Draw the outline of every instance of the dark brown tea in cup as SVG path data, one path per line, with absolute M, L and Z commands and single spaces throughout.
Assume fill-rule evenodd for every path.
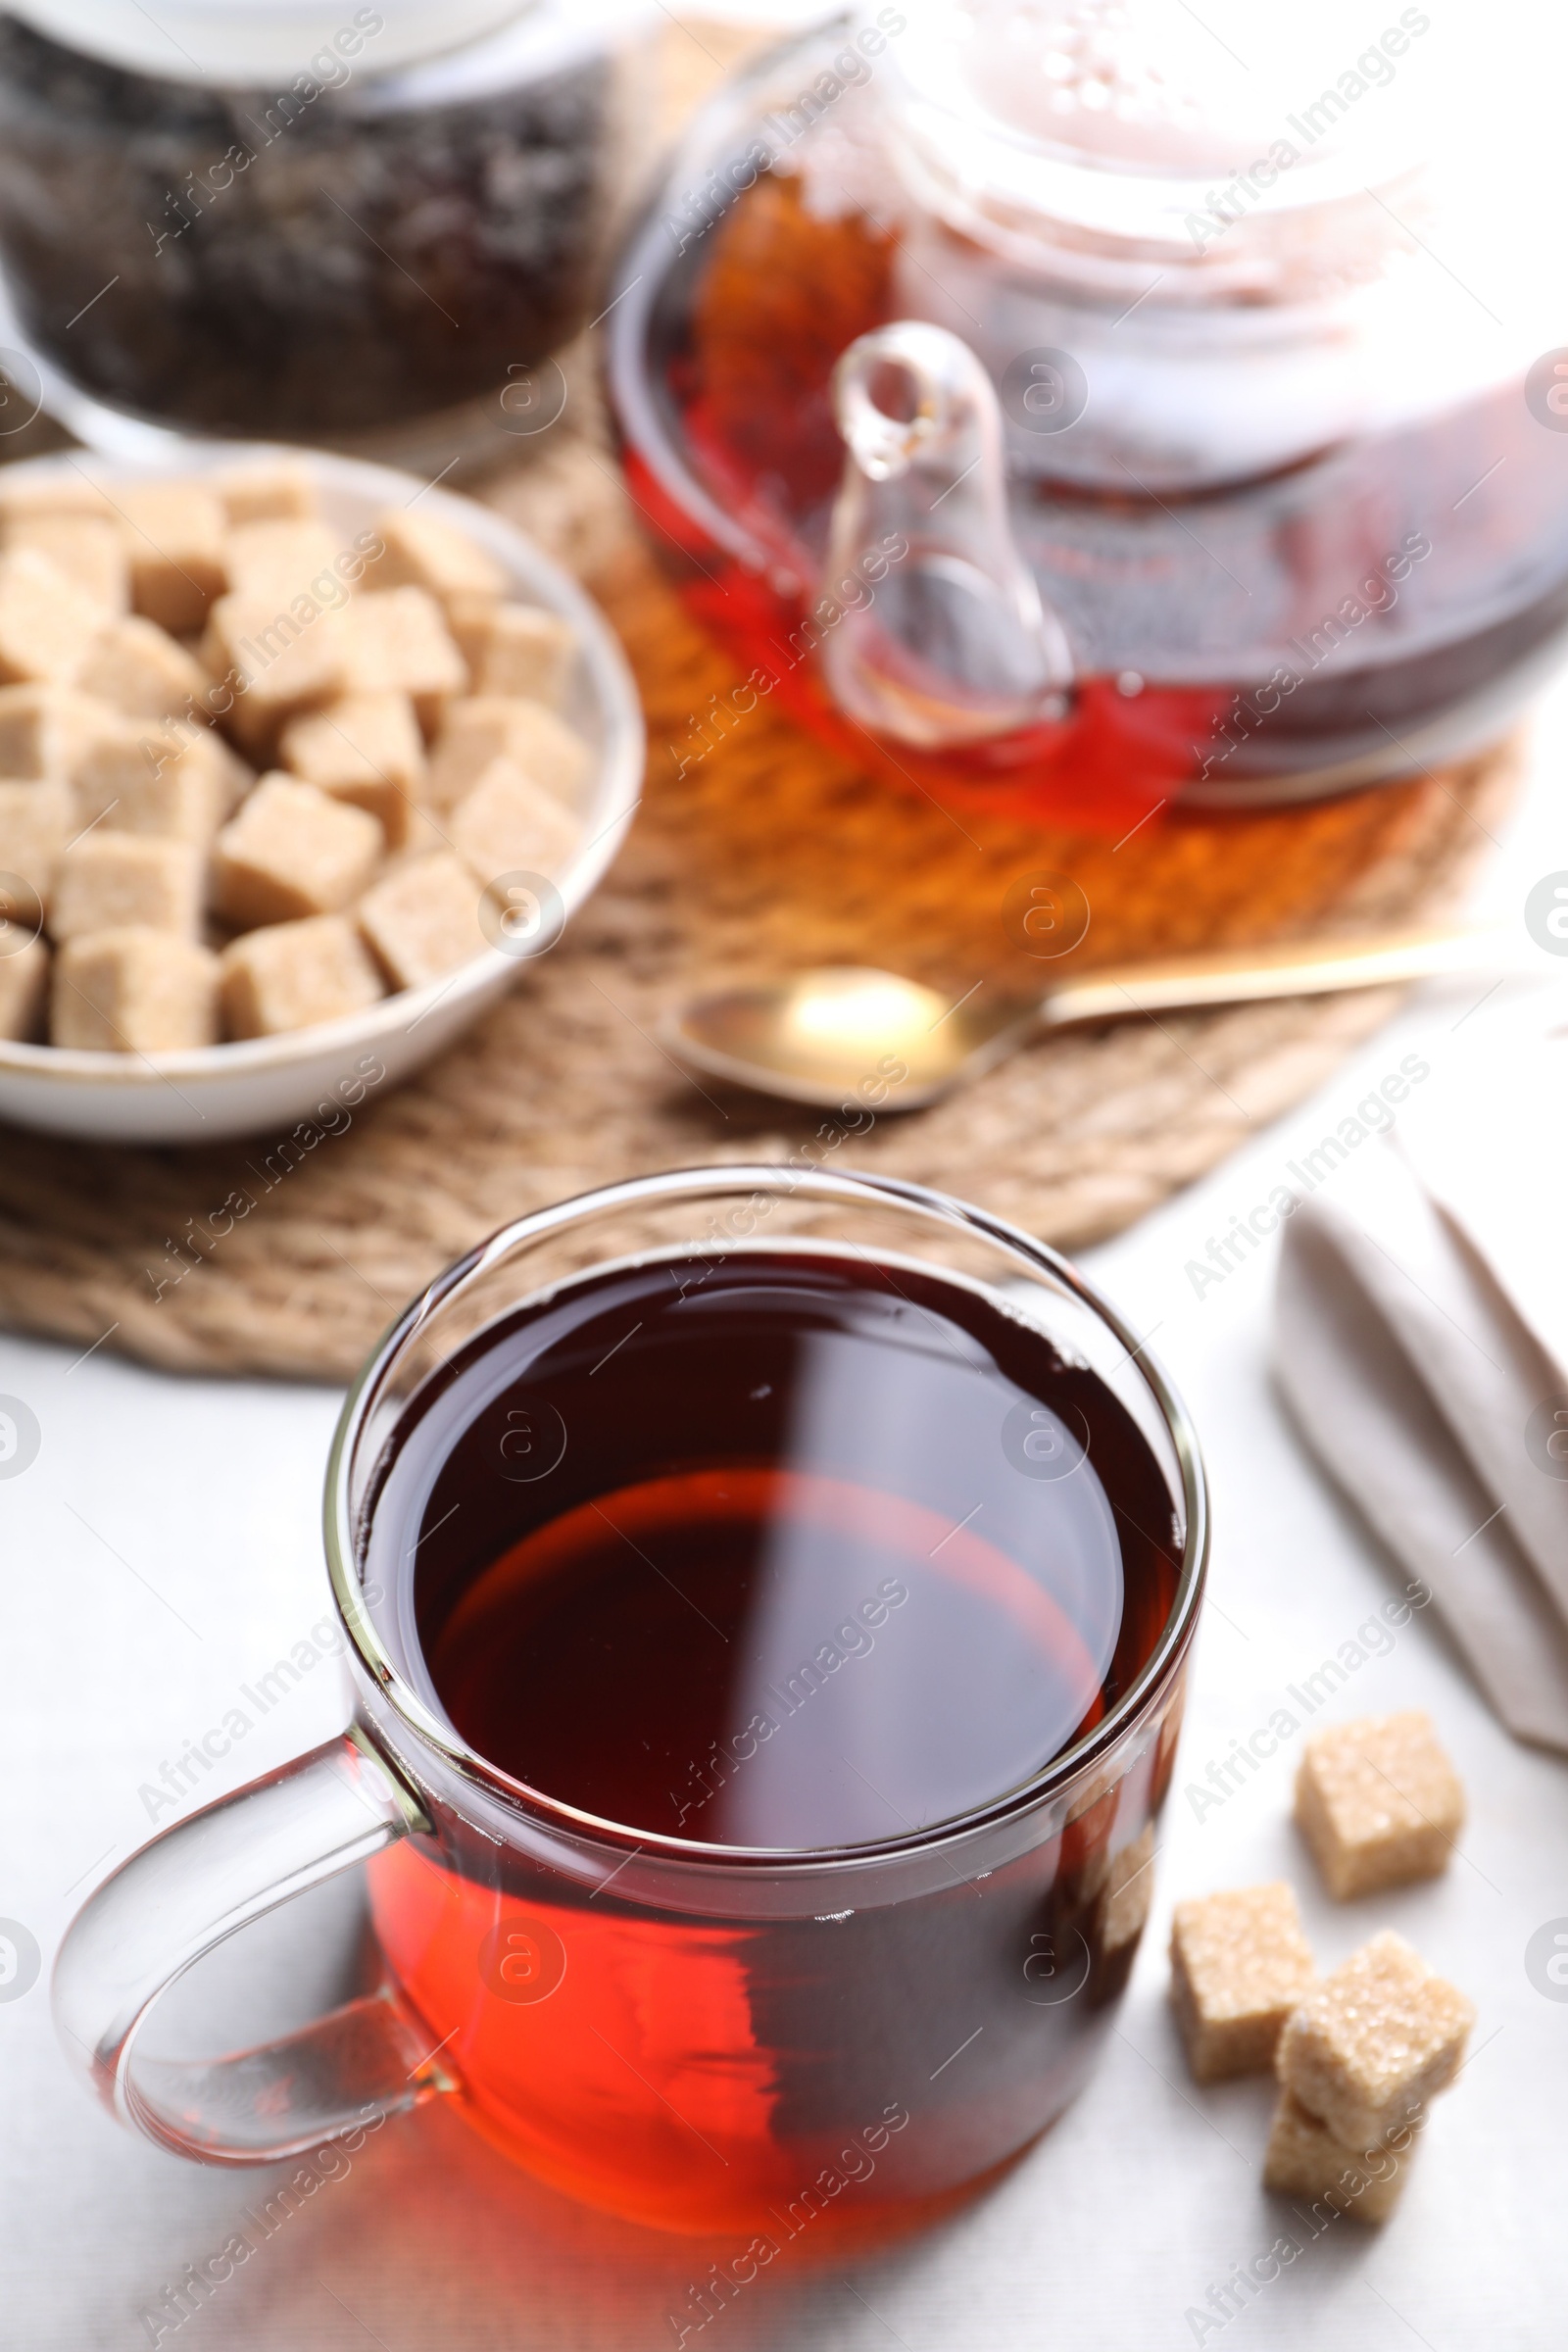
M 400 1426 L 374 1500 L 365 1569 L 404 1628 L 409 1672 L 468 1746 L 541 1795 L 647 1838 L 799 1855 L 915 1839 L 1020 1790 L 1102 1719 L 1138 1679 L 1170 1617 L 1181 1548 L 1167 1481 L 1138 1425 L 1106 1384 L 996 1296 L 930 1268 L 826 1248 L 760 1248 L 619 1266 L 574 1281 L 486 1329 L 424 1386 Z M 1169 1741 L 1152 1740 L 1143 1767 L 982 1884 L 950 1870 L 917 1898 L 720 1926 L 627 1903 L 521 1858 L 408 1842 L 372 1865 L 377 1928 L 400 1983 L 484 2091 L 479 2119 L 531 2167 L 600 2203 L 679 2228 L 774 2218 L 774 2242 L 863 2178 L 862 2204 L 937 2196 L 975 2170 L 965 2149 L 998 2144 L 997 2109 L 1017 2110 L 1019 2145 L 1044 2108 L 1041 2076 L 1067 2072 L 1137 1941 L 1113 1916 L 1114 1853 L 1137 1841 L 1161 1794 Z M 863 2165 L 849 2162 L 840 2117 L 864 2110 Z

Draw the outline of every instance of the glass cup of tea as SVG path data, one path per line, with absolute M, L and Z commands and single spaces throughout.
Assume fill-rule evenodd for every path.
M 348 1733 L 159 1835 L 93 1894 L 63 1942 L 54 1992 L 64 2045 L 119 2116 L 182 2156 L 238 2165 L 290 2156 L 444 2093 L 509 2157 L 594 2206 L 668 2230 L 751 2229 L 756 2261 L 830 2211 L 872 2230 L 904 2223 L 1001 2167 L 1051 2123 L 1084 2081 L 1127 1978 L 1146 1914 L 1207 1545 L 1203 1473 L 1190 1420 L 1135 1333 L 1063 1258 L 984 1211 L 907 1184 L 801 1165 L 702 1168 L 616 1184 L 514 1223 L 436 1281 L 388 1333 L 346 1402 L 326 1477 L 326 1555 L 356 1694 Z M 137 2036 L 167 1985 L 220 1939 L 273 1906 L 364 1861 L 383 1973 L 378 1988 L 280 2041 L 202 2064 L 151 2057 Z

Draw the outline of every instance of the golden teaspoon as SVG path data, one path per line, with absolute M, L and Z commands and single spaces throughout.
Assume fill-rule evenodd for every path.
M 1039 999 L 1005 998 L 982 983 L 956 1004 L 926 986 L 879 969 L 847 965 L 807 969 L 779 981 L 700 996 L 664 1017 L 661 1042 L 687 1067 L 769 1095 L 812 1105 L 835 1106 L 869 1078 L 887 1077 L 890 1062 L 907 1073 L 891 1086 L 885 1108 L 917 1109 L 993 1066 L 1037 1032 L 1170 1010 L 1356 990 L 1480 967 L 1505 968 L 1515 959 L 1511 941 L 1498 931 L 1445 928 L 1221 952 L 1110 967 L 1063 979 Z

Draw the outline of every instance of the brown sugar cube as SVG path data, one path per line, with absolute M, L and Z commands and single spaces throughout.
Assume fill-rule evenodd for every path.
M 234 1040 L 275 1034 L 352 1015 L 379 1000 L 384 992 L 378 972 L 350 920 L 330 915 L 270 926 L 232 941 L 222 954 L 220 996 L 226 1033 Z
M 68 942 L 56 959 L 52 997 L 51 1043 L 77 1050 L 157 1053 L 197 1049 L 217 1043 L 219 960 L 206 947 L 156 928 L 129 926 L 92 933 Z
M 1097 1903 L 1097 1938 L 1105 1952 L 1113 1953 L 1136 1940 L 1146 1924 L 1153 1886 L 1154 1829 L 1151 1823 L 1134 1841 L 1109 1857 L 1107 1875 Z
M 425 737 L 434 735 L 450 702 L 466 691 L 468 671 L 448 630 L 439 604 L 423 589 L 408 586 L 357 596 L 348 614 L 349 651 L 348 665 L 349 690 L 355 694 L 402 692 L 410 696 Z
M 196 482 L 164 482 L 122 486 L 114 492 L 129 563 L 132 602 L 137 612 L 176 636 L 199 630 L 214 600 L 222 594 L 227 584 L 224 546 L 226 516 L 221 503 L 212 490 Z
M 553 877 L 567 863 L 577 843 L 577 826 L 548 793 L 505 759 L 493 760 L 451 816 L 449 828 L 453 847 L 486 887 L 508 872 L 527 872 Z
M 470 664 L 475 694 L 526 698 L 556 710 L 564 699 L 578 640 L 569 624 L 551 612 L 516 605 L 500 605 L 484 615 L 466 606 L 461 618 L 466 638 L 462 647 Z
M 385 509 L 375 517 L 375 530 L 384 552 L 367 567 L 367 585 L 376 591 L 411 585 L 424 590 L 444 606 L 456 595 L 475 595 L 495 603 L 505 594 L 509 578 L 503 565 L 462 529 L 436 515 L 416 514 L 407 509 Z
M 38 474 L 6 465 L 0 476 L 0 525 L 19 519 L 49 515 L 112 515 L 114 511 L 107 493 L 85 477 L 70 460 L 59 472 Z
M 1476 2013 L 1468 1998 L 1431 1970 L 1399 1936 L 1384 1931 L 1307 1994 L 1288 2019 L 1276 2051 L 1276 2072 L 1286 2087 L 1348 2148 L 1370 2148 L 1395 2126 L 1410 2119 L 1454 2078 Z
M 105 741 L 120 735 L 127 723 L 122 713 L 101 700 L 72 688 L 35 684 L 0 688 L 0 770 L 18 775 L 25 772 L 74 781 L 88 753 Z
M 416 803 L 411 803 L 406 806 L 407 832 L 393 862 L 397 867 L 416 858 L 451 850 L 451 844 L 444 822 L 436 818 L 428 809 Z
M 83 752 L 75 767 L 74 790 L 77 825 L 84 828 L 102 821 L 114 829 L 194 839 L 207 846 L 252 779 L 250 770 L 211 729 L 188 721 L 122 722 Z
M 15 876 L 34 894 L 40 906 L 48 906 L 61 858 L 75 831 L 75 808 L 71 786 L 59 778 L 28 781 L 0 780 L 0 875 Z M 21 906 L 9 909 L 21 915 L 26 910 Z
M 351 696 L 288 722 L 280 741 L 282 760 L 297 774 L 335 797 L 365 808 L 379 820 L 390 846 L 401 847 L 407 838 L 410 809 L 422 785 L 425 771 L 424 748 L 412 703 L 404 694 Z
M 229 734 L 258 757 L 270 756 L 282 727 L 297 711 L 337 700 L 346 689 L 346 640 L 343 613 L 319 610 L 312 620 L 301 621 L 289 611 L 279 611 L 273 599 L 224 595 L 214 607 L 202 645 L 202 660 L 218 682 L 212 706 Z
M 81 592 L 110 613 L 122 614 L 129 607 L 129 568 L 122 536 L 114 521 L 104 514 L 24 514 L 4 523 L 4 545 L 7 552 L 26 548 L 43 557 Z
M 436 808 L 454 808 L 497 757 L 505 758 L 564 803 L 571 805 L 590 770 L 588 746 L 549 709 L 526 698 L 488 696 L 463 699 L 449 708 L 431 761 L 426 794 Z
M 86 650 L 103 624 L 103 609 L 37 552 L 26 548 L 0 555 L 0 682 L 42 681 L 65 685 L 74 681 L 81 668 Z
M 86 649 L 75 681 L 82 692 L 96 697 L 123 715 L 160 719 L 202 711 L 211 684 L 201 664 L 154 620 L 134 614 L 119 619 L 97 633 Z
M 204 870 L 201 851 L 188 841 L 152 838 L 98 829 L 73 844 L 59 861 L 48 926 L 57 942 L 127 926 L 168 932 L 193 940 L 199 933 Z
M 1285 2022 L 1315 1982 L 1313 1958 L 1302 1932 L 1294 1890 L 1284 1882 L 1275 1882 L 1181 1902 L 1175 1906 L 1171 1939 L 1171 1996 L 1193 2075 L 1200 2082 L 1269 2069 Z
M 73 776 L 85 750 L 120 725 L 119 715 L 89 697 L 66 687 L 29 683 L 0 687 L 0 775 L 23 777 Z
M 38 1037 L 48 997 L 50 957 L 46 943 L 24 923 L 0 919 L 0 1039 L 12 1042 L 34 1042 Z
M 1465 1818 L 1464 1790 L 1424 1711 L 1410 1711 L 1330 1727 L 1306 1741 L 1296 1784 L 1296 1817 L 1331 1895 L 1340 1900 L 1443 1873 Z
M 366 886 L 385 845 L 381 828 L 373 817 L 281 772 L 264 775 L 217 839 L 213 862 L 213 903 L 217 912 L 239 929 L 329 913 L 346 906 Z
M 1388 2219 L 1401 2196 L 1424 2119 L 1416 2118 L 1365 2151 L 1348 2150 L 1287 2089 L 1276 2106 L 1264 2159 L 1263 2186 L 1278 2194 L 1320 2202 L 1371 2226 Z
M 395 990 L 419 986 L 485 953 L 488 943 L 479 919 L 480 892 L 470 871 L 451 853 L 440 853 L 407 861 L 364 896 L 358 911 L 361 929 Z
M 213 727 L 187 719 L 169 719 L 139 730 L 143 744 L 151 751 L 152 764 L 160 768 L 172 763 L 186 764 L 212 774 L 220 788 L 224 814 L 230 813 L 256 780 L 255 772 Z M 78 766 L 78 793 L 81 770 Z
M 211 477 L 211 488 L 221 503 L 230 527 L 263 520 L 317 518 L 316 484 L 306 465 L 281 459 L 230 467 Z
M 491 637 L 499 601 L 494 594 L 471 590 L 459 590 L 442 600 L 449 630 L 458 646 L 476 691 L 478 677 Z
M 1111 1873 L 1110 1838 L 1115 1823 L 1118 1800 L 1117 1776 L 1104 1770 L 1091 1774 L 1071 1798 L 1060 1850 L 1060 1877 L 1064 1897 L 1075 1906 L 1096 1904 Z
M 225 549 L 230 592 L 271 602 L 286 609 L 295 597 L 311 593 L 313 581 L 322 583 L 313 602 L 336 606 L 345 601 L 348 591 L 332 567 L 341 551 L 339 536 L 318 519 L 275 518 L 259 519 L 230 529 L 226 536 Z
M 210 764 L 177 756 L 161 760 L 152 744 L 142 744 L 136 760 L 127 760 L 103 807 L 100 820 L 105 830 L 185 841 L 207 853 L 229 810 L 229 795 L 225 779 Z M 99 780 L 87 788 L 95 799 L 110 787 L 99 770 Z

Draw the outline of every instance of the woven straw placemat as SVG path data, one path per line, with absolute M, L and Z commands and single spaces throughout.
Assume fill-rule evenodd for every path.
M 729 666 L 690 622 L 635 535 L 602 443 L 571 433 L 488 493 L 591 580 L 624 638 L 647 703 L 652 750 L 646 802 L 616 868 L 551 956 L 523 968 L 515 992 L 425 1076 L 359 1111 L 283 1175 L 271 1137 L 192 1151 L 93 1148 L 11 1131 L 0 1146 L 0 1316 L 16 1327 L 124 1350 L 168 1367 L 341 1378 L 352 1372 L 391 1315 L 444 1264 L 508 1218 L 609 1179 L 683 1163 L 786 1157 L 818 1129 L 818 1117 L 686 1080 L 653 1039 L 661 1008 L 687 991 L 727 978 L 827 960 L 880 962 L 959 995 L 981 977 L 1020 990 L 1051 973 L 1009 941 L 1002 902 L 1017 877 L 1051 869 L 1078 880 L 1094 911 L 1076 965 L 1211 942 L 1241 943 L 1421 917 L 1452 907 L 1510 783 L 1505 756 L 1304 810 L 1148 823 L 1121 845 L 942 809 L 855 772 L 761 704 L 702 760 L 691 760 L 692 719 L 737 682 Z M 882 1170 L 970 1196 L 1057 1245 L 1080 1246 L 1129 1223 L 1318 1083 L 1391 1009 L 1390 992 L 1124 1022 L 1041 1043 L 932 1110 L 878 1119 L 836 1149 L 833 1164 Z M 237 1188 L 257 1205 L 226 1233 L 215 1213 Z
M 0 1148 L 0 1314 L 15 1327 L 122 1349 L 167 1366 L 343 1379 L 409 1295 L 505 1219 L 617 1176 L 714 1159 L 783 1159 L 816 1132 L 819 1117 L 688 1082 L 653 1039 L 662 1005 L 706 982 L 819 961 L 882 963 L 960 995 L 981 977 L 1021 989 L 1050 971 L 1012 947 L 1001 907 L 1009 883 L 1043 869 L 1071 874 L 1092 902 L 1091 929 L 1072 963 L 1414 919 L 1453 907 L 1510 784 L 1507 757 L 1298 811 L 1148 823 L 1122 845 L 943 810 L 843 765 L 762 705 L 701 760 L 691 760 L 691 720 L 736 683 L 634 539 L 602 446 L 571 436 L 490 493 L 594 582 L 627 645 L 649 709 L 649 789 L 623 857 L 554 954 L 524 968 L 514 995 L 419 1080 L 356 1111 L 353 1124 L 279 1177 L 270 1138 L 192 1151 L 105 1151 L 12 1131 Z M 1066 1248 L 1115 1233 L 1312 1088 L 1391 1008 L 1383 993 L 1127 1022 L 1041 1043 L 931 1110 L 882 1118 L 838 1146 L 835 1160 L 956 1190 Z M 255 1211 L 219 1236 L 215 1213 L 236 1187 L 252 1195 Z
M 787 1157 L 817 1132 L 817 1117 L 687 1082 L 652 1039 L 662 1007 L 690 990 L 730 977 L 830 960 L 878 962 L 961 994 L 981 978 L 1022 991 L 1051 973 L 1010 945 L 1002 903 L 1017 878 L 1049 870 L 1075 878 L 1094 910 L 1076 964 L 1419 919 L 1454 907 L 1511 783 L 1506 755 L 1304 811 L 1148 824 L 1123 844 L 938 808 L 861 776 L 761 705 L 705 758 L 693 760 L 694 725 L 734 690 L 736 674 L 688 620 L 638 539 L 610 450 L 588 343 L 563 356 L 569 398 L 560 423 L 526 446 L 527 462 L 483 491 L 595 590 L 625 639 L 647 705 L 651 752 L 646 804 L 613 872 L 554 953 L 524 970 L 514 993 L 422 1079 L 356 1110 L 352 1124 L 289 1167 L 273 1137 L 193 1152 L 99 1149 L 0 1130 L 0 1322 L 177 1368 L 340 1379 L 352 1374 L 388 1319 L 441 1267 L 510 1217 L 615 1177 L 693 1162 Z M 1124 1023 L 1041 1044 L 931 1111 L 879 1119 L 834 1149 L 832 1164 L 879 1169 L 968 1195 L 1066 1248 L 1108 1235 L 1215 1163 L 1251 1129 L 1301 1097 L 1389 1013 L 1395 996 L 1381 993 Z M 666 135 L 766 31 L 685 19 L 669 10 L 646 94 Z M 239 1190 L 257 1204 L 225 1233 L 220 1204 Z

